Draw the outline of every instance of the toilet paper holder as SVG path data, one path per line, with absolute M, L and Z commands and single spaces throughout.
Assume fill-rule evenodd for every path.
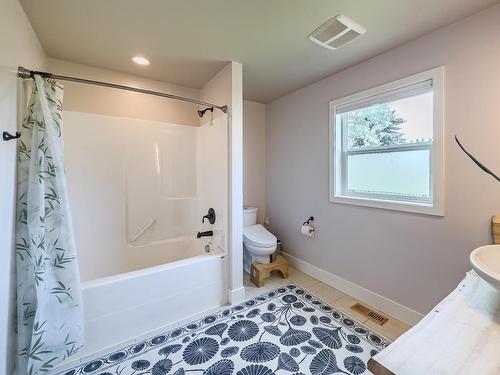
M 314 222 L 314 218 L 312 215 L 308 220 L 303 223 L 303 225 L 309 225 L 313 220 Z

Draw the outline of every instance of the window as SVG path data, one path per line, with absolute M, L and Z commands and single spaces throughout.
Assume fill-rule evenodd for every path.
M 443 152 L 443 68 L 437 68 L 419 74 L 337 100 L 330 103 L 330 201 L 335 202 L 444 216 L 443 181 L 444 160 Z

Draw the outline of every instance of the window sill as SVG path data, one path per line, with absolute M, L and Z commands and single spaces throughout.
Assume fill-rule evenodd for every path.
M 436 216 L 444 216 L 444 206 L 437 204 L 430 204 L 411 202 L 391 200 L 384 200 L 372 198 L 345 196 L 334 196 L 330 198 L 330 202 L 344 204 L 391 210 L 415 213 Z

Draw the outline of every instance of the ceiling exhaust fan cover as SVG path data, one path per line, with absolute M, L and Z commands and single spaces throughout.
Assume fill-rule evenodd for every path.
M 352 41 L 365 33 L 366 29 L 356 22 L 348 17 L 341 14 L 325 22 L 310 34 L 309 34 L 308 39 L 321 46 L 332 50 L 337 49 Z

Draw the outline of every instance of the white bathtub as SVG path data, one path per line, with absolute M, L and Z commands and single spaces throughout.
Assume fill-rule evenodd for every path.
M 120 266 L 124 273 L 106 277 L 82 283 L 82 290 L 85 313 L 86 329 L 86 344 L 79 354 L 78 358 L 129 342 L 134 339 L 159 330 L 163 327 L 227 303 L 226 270 L 224 254 L 220 248 L 203 239 L 192 239 L 183 238 L 139 247 L 128 247 Z

